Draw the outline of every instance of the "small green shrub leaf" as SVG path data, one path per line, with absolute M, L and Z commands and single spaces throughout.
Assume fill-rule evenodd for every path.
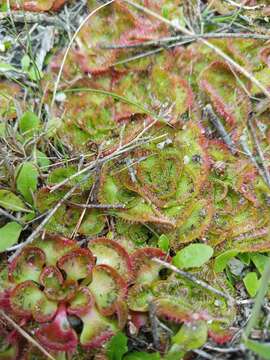
M 256 273 L 254 272 L 250 272 L 244 277 L 243 281 L 246 288 L 246 289 L 251 297 L 255 297 L 256 294 L 260 286 L 260 281 L 258 278 Z
M 159 248 L 166 252 L 169 250 L 169 239 L 166 235 L 162 234 L 159 238 L 158 240 L 158 244 Z
M 196 349 L 204 345 L 207 340 L 208 329 L 207 325 L 205 321 L 199 321 L 194 324 L 192 323 L 183 324 L 178 333 L 174 336 L 172 340 L 174 344 L 182 345 L 183 349 L 187 351 L 189 350 Z
M 0 206 L 8 210 L 17 211 L 28 211 L 25 206 L 22 200 L 17 196 L 10 191 L 8 190 L 1 189 L 0 192 Z
M 267 263 L 269 259 L 269 257 L 265 255 L 256 253 L 258 254 L 253 254 L 251 255 L 251 259 L 257 269 L 261 275 L 263 275 L 262 274 Z
M 27 135 L 25 136 L 31 137 L 38 129 L 40 125 L 40 121 L 36 114 L 30 111 L 26 111 L 22 116 L 19 121 L 19 128 L 21 133 Z
M 18 240 L 22 230 L 22 226 L 16 222 L 10 222 L 0 228 L 0 252 L 3 252 L 8 248 L 12 246 L 17 243 Z
M 213 254 L 213 250 L 210 246 L 203 244 L 190 244 L 183 249 L 177 252 L 177 253 L 173 259 L 173 264 L 178 267 L 181 268 L 186 268 L 199 267 L 203 265 L 205 263 L 211 258 Z
M 125 334 L 121 332 L 119 332 L 114 336 L 112 337 L 107 346 L 107 355 L 109 359 L 110 360 L 122 360 L 124 354 L 128 351 L 127 342 L 127 338 Z
M 18 191 L 20 192 L 29 203 L 33 203 L 32 193 L 37 189 L 38 179 L 38 172 L 35 166 L 32 162 L 25 162 L 21 167 L 18 174 L 16 183 Z
M 36 154 L 37 164 L 41 167 L 46 169 L 51 163 L 50 159 L 48 158 L 46 154 L 38 150 L 37 149 Z
M 228 262 L 238 254 L 238 251 L 234 250 L 230 250 L 226 251 L 215 258 L 214 267 L 214 271 L 217 272 L 222 272 L 226 267 Z

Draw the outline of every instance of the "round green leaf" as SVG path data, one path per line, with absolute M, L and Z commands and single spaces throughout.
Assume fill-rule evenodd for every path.
M 213 250 L 210 246 L 203 244 L 190 244 L 183 249 L 177 252 L 177 253 L 173 259 L 173 264 L 179 268 L 186 268 L 199 267 L 203 265 L 205 263 L 211 258 L 213 254 Z
M 191 323 L 183 324 L 182 326 L 176 335 L 172 338 L 173 343 L 180 345 L 182 345 L 184 350 L 186 350 L 186 351 L 199 348 L 204 345 L 207 340 L 207 336 L 208 332 L 207 323 L 204 321 L 199 321 L 195 323 Z
M 37 131 L 40 125 L 40 121 L 36 114 L 30 111 L 26 111 L 22 116 L 19 121 L 19 127 L 20 131 L 22 134 L 26 134 L 28 136 L 32 136 L 35 131 Z

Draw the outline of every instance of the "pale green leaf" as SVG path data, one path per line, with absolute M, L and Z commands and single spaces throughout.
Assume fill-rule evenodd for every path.
M 199 348 L 204 345 L 207 340 L 208 329 L 207 324 L 205 321 L 198 321 L 195 323 L 189 323 L 183 324 L 179 331 L 178 332 L 172 339 L 173 343 L 178 344 L 176 345 L 181 345 L 183 349 L 187 351 L 190 350 Z
M 260 286 L 260 281 L 258 278 L 256 273 L 254 272 L 250 272 L 244 277 L 243 281 L 246 288 L 248 292 L 251 297 L 255 297 Z
M 22 200 L 17 196 L 10 191 L 8 190 L 1 189 L 0 192 L 0 206 L 8 210 L 17 211 L 28 211 L 25 206 Z
M 126 336 L 123 332 L 118 332 L 116 335 L 111 338 L 107 345 L 107 355 L 109 359 L 110 360 L 122 360 L 124 354 L 128 351 L 127 340 L 128 340 Z
M 213 251 L 212 247 L 209 246 L 204 244 L 190 244 L 181 250 L 177 252 L 173 259 L 173 264 L 178 267 L 181 268 L 186 268 L 199 267 L 206 263 L 212 256 L 213 255 Z
M 29 203 L 33 202 L 32 192 L 33 194 L 37 188 L 38 180 L 38 172 L 35 166 L 32 162 L 26 162 L 20 167 L 16 183 L 18 191 L 20 192 Z
M 269 259 L 269 257 L 265 255 L 256 253 L 258 254 L 252 254 L 251 257 L 252 262 L 253 262 L 260 274 L 262 274 L 267 263 Z
M 246 347 L 254 352 L 259 355 L 262 359 L 269 360 L 270 360 L 270 343 L 261 343 L 257 341 L 250 340 L 246 340 L 245 343 Z
M 214 267 L 214 271 L 217 272 L 222 272 L 226 267 L 228 262 L 238 254 L 238 251 L 234 250 L 230 250 L 226 251 L 215 258 Z
M 40 125 L 40 121 L 36 114 L 30 111 L 26 111 L 22 116 L 19 121 L 19 128 L 21 133 L 26 135 L 28 136 L 32 136 L 38 129 Z
M 16 222 L 9 222 L 4 226 L 0 228 L 0 252 L 3 252 L 10 247 L 17 243 L 18 240 L 20 236 L 22 230 L 22 226 Z
M 169 243 L 169 238 L 164 234 L 163 234 L 159 237 L 158 242 L 158 244 L 159 248 L 166 252 L 168 251 L 170 242 Z

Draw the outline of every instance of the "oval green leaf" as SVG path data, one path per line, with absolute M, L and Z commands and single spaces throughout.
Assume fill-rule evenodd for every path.
M 247 291 L 251 297 L 255 297 L 260 286 L 260 281 L 258 278 L 257 274 L 254 272 L 250 272 L 244 277 L 243 281 Z
M 199 267 L 206 263 L 212 256 L 213 255 L 213 251 L 212 247 L 209 246 L 204 244 L 190 244 L 183 249 L 177 252 L 173 259 L 173 264 L 179 268 L 186 268 Z
M 33 200 L 32 193 L 34 193 L 37 188 L 38 180 L 38 172 L 35 166 L 32 162 L 25 162 L 21 167 L 19 170 L 19 174 L 18 174 L 16 183 L 18 191 L 20 192 L 29 203 L 33 203 Z
M 8 190 L 1 189 L 0 192 L 0 206 L 8 210 L 17 211 L 22 211 L 26 212 L 28 211 L 25 206 L 22 200 L 17 196 L 10 191 Z
M 9 222 L 4 226 L 0 228 L 0 252 L 3 252 L 10 247 L 17 243 L 18 240 L 22 230 L 22 226 L 19 224 L 15 222 Z
M 262 359 L 269 360 L 270 360 L 270 343 L 261 343 L 257 341 L 250 340 L 246 340 L 245 343 L 246 347 L 254 352 L 259 355 Z
M 217 272 L 222 272 L 226 267 L 228 262 L 233 258 L 238 255 L 238 251 L 236 250 L 228 250 L 216 257 L 214 264 L 214 271 Z

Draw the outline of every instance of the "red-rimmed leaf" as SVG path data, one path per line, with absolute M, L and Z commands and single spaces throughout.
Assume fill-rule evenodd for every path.
M 124 301 L 119 300 L 116 304 L 115 306 L 115 310 L 118 322 L 118 325 L 119 329 L 123 329 L 125 326 L 128 320 L 129 311 L 127 303 L 124 299 Z
M 115 322 L 101 315 L 95 307 L 92 307 L 86 315 L 80 317 L 83 322 L 83 328 L 82 332 L 80 336 L 80 343 L 83 347 L 90 348 L 95 348 L 100 347 L 107 341 L 115 334 L 117 330 L 117 326 Z
M 227 132 L 231 134 L 233 140 L 238 140 L 246 123 L 251 107 L 250 101 L 244 90 L 239 85 L 235 76 L 226 63 L 217 61 L 212 63 L 204 70 L 200 76 L 200 85 L 212 104 L 218 116 L 220 116 L 224 123 Z
M 33 242 L 33 245 L 43 250 L 46 255 L 46 265 L 51 265 L 55 266 L 57 262 L 57 261 L 60 257 L 73 250 L 78 248 L 78 244 L 73 240 L 57 235 L 46 235 L 44 239 L 39 239 Z
M 89 241 L 88 246 L 96 258 L 96 265 L 103 264 L 108 265 L 118 271 L 121 276 L 126 280 L 131 279 L 132 275 L 132 263 L 129 255 L 125 249 L 121 245 L 115 241 L 102 237 L 104 238 L 99 238 Z
M 23 249 L 17 257 L 10 263 L 9 268 L 9 277 L 11 281 L 16 283 L 20 283 L 27 280 L 32 280 L 38 282 L 40 274 L 45 263 L 46 259 L 45 253 L 41 249 L 37 247 L 30 246 Z
M 64 271 L 68 281 L 75 281 L 80 280 L 86 278 L 90 276 L 95 262 L 92 252 L 88 249 L 76 249 L 64 255 L 64 256 L 59 259 L 57 264 L 58 268 Z
M 115 306 L 117 302 L 124 299 L 126 295 L 127 291 L 127 285 L 124 279 L 120 276 L 116 270 L 107 265 L 98 265 L 94 267 L 92 274 L 92 281 L 89 286 L 90 291 L 92 292 L 95 298 L 97 306 L 100 312 L 104 315 L 112 315 L 115 311 Z
M 142 283 L 144 284 L 136 284 L 129 288 L 127 302 L 130 310 L 137 312 L 144 312 L 148 311 L 150 302 L 153 301 L 154 297 L 152 289 L 150 284 L 146 283 Z
M 209 324 L 208 333 L 209 338 L 210 338 L 216 343 L 220 345 L 222 345 L 229 342 L 233 337 L 235 333 L 235 330 L 222 327 L 222 324 L 217 321 L 215 321 L 211 324 Z
M 142 248 L 135 251 L 131 256 L 132 261 L 133 265 L 136 284 L 150 283 L 155 280 L 159 279 L 159 275 L 160 271 L 163 267 L 152 260 L 154 258 L 156 258 L 170 262 L 172 260 L 167 255 L 167 254 L 160 249 L 156 248 L 149 248 L 145 247 L 147 248 Z
M 42 345 L 49 349 L 59 351 L 71 351 L 75 349 L 77 345 L 78 341 L 76 332 L 72 329 L 68 321 L 65 304 L 61 304 L 58 309 L 57 313 L 53 321 L 50 323 L 42 325 L 36 332 L 35 335 Z
M 28 280 L 16 286 L 12 291 L 10 295 L 10 303 L 11 307 L 15 314 L 24 317 L 33 317 L 39 322 L 44 322 L 48 321 L 53 318 L 56 312 L 57 308 L 57 304 L 47 299 L 44 294 L 39 288 L 37 284 L 32 281 Z
M 86 314 L 94 305 L 95 300 L 94 300 L 93 296 L 90 291 L 87 287 L 81 287 L 76 290 L 76 292 L 69 302 L 68 313 L 73 315 L 82 316 Z
M 210 320 L 211 317 L 207 314 L 207 311 L 203 310 L 195 312 L 191 305 L 183 301 L 170 298 L 163 298 L 155 300 L 157 311 L 157 315 L 162 318 L 177 323 L 182 323 L 201 320 Z
M 130 28 L 135 23 L 135 19 L 127 8 L 126 5 L 117 1 L 101 10 L 98 15 L 94 15 L 83 27 L 78 35 L 79 45 L 80 43 L 79 49 L 74 52 L 77 57 L 77 61 L 80 65 L 82 71 L 87 73 L 98 74 L 108 71 L 110 67 L 116 59 L 117 50 L 113 50 L 103 49 L 99 46 L 105 43 L 117 43 L 124 31 Z
M 62 274 L 59 269 L 53 266 L 45 267 L 40 276 L 40 282 L 44 287 L 44 292 L 49 299 L 57 301 L 69 300 L 73 296 L 77 289 L 78 285 L 76 281 L 68 279 L 64 281 Z

